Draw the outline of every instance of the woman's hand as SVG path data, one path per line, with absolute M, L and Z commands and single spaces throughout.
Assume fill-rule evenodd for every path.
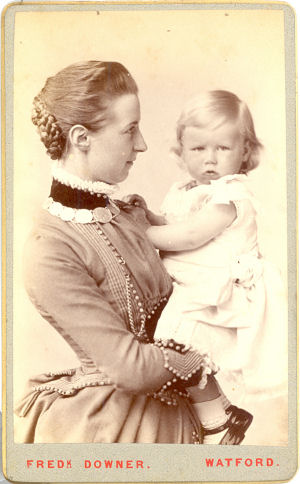
M 143 197 L 137 194 L 130 194 L 123 197 L 123 201 L 128 204 L 136 206 L 142 208 L 146 212 L 148 209 L 146 202 Z

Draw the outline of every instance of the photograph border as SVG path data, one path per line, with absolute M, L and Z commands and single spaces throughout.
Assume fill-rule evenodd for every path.
M 295 230 L 295 224 L 297 217 L 297 170 L 296 67 L 295 17 L 291 6 L 285 2 L 246 2 L 242 1 L 232 2 L 216 1 L 212 2 L 197 0 L 192 2 L 185 0 L 180 2 L 162 1 L 111 1 L 95 2 L 24 2 L 7 4 L 2 13 L 2 119 L 2 264 L 2 369 L 3 392 L 2 399 L 3 418 L 2 449 L 4 474 L 10 479 L 14 477 L 17 481 L 22 483 L 22 471 L 17 461 L 22 452 L 16 452 L 16 447 L 25 449 L 23 444 L 13 444 L 11 440 L 12 420 L 7 408 L 11 408 L 11 369 L 6 366 L 8 356 L 12 350 L 12 331 L 11 327 L 13 319 L 11 303 L 13 295 L 12 282 L 13 253 L 10 243 L 13 233 L 13 206 L 12 202 L 13 184 L 13 167 L 6 164 L 13 159 L 13 146 L 12 142 L 13 122 L 11 114 L 13 110 L 13 15 L 18 11 L 35 10 L 42 6 L 50 10 L 87 10 L 91 10 L 95 5 L 106 10 L 113 10 L 125 7 L 145 9 L 167 9 L 174 6 L 179 9 L 194 8 L 228 8 L 233 5 L 237 10 L 246 6 L 255 9 L 265 8 L 283 10 L 285 19 L 285 52 L 286 106 L 287 172 L 295 174 L 295 177 L 287 176 L 287 192 L 294 195 L 287 197 L 288 232 L 288 266 L 289 310 L 289 382 L 293 382 L 293 386 L 289 385 L 289 445 L 285 447 L 265 449 L 266 455 L 271 452 L 278 460 L 280 469 L 261 480 L 284 481 L 290 479 L 296 471 L 297 461 L 297 389 L 294 384 L 297 380 L 297 299 L 291 289 L 295 288 L 298 295 L 297 266 L 297 234 Z M 163 452 L 167 460 L 175 456 L 179 458 L 180 454 L 176 444 L 156 444 L 158 451 L 156 458 L 159 462 L 159 467 L 165 465 L 159 454 Z M 52 453 L 53 445 L 57 446 L 61 453 L 71 451 L 73 446 L 95 446 L 96 444 L 47 444 Z M 225 482 L 259 482 L 259 472 L 252 481 L 244 480 L 237 469 L 238 476 Z M 60 482 L 62 473 L 53 473 L 46 482 Z M 240 458 L 245 452 L 245 448 L 235 448 L 235 455 Z M 39 452 L 46 456 L 45 444 L 32 444 L 40 448 Z M 67 473 L 63 482 L 73 482 L 73 473 Z M 135 452 L 129 451 L 128 455 L 139 454 L 137 447 L 149 444 L 134 444 Z M 248 447 L 246 452 L 250 455 L 263 452 Z M 31 474 L 32 481 L 40 482 L 40 473 Z M 136 475 L 133 482 L 149 482 L 143 477 Z M 88 482 L 97 482 L 96 472 L 90 475 Z M 203 479 L 208 482 L 219 482 L 215 472 L 211 480 Z M 17 466 L 13 477 L 10 466 L 13 462 Z M 220 456 L 226 455 L 226 449 L 217 450 Z M 151 476 L 150 482 L 160 482 L 156 477 Z M 78 482 L 87 482 L 82 475 Z M 104 482 L 116 482 L 113 480 L 100 479 Z M 121 478 L 118 482 L 132 482 Z M 114 447 L 124 444 L 108 444 Z M 16 453 L 16 461 L 11 458 Z M 33 450 L 30 444 L 24 445 Z M 275 479 L 277 471 L 279 478 Z

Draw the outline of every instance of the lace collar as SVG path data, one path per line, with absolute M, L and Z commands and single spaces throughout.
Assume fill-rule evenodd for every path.
M 120 187 L 116 184 L 110 184 L 103 182 L 95 182 L 88 180 L 83 180 L 79 177 L 68 172 L 64 169 L 62 163 L 57 161 L 52 164 L 52 176 L 54 180 L 56 180 L 62 184 L 91 194 L 105 194 L 109 196 L 113 196 Z

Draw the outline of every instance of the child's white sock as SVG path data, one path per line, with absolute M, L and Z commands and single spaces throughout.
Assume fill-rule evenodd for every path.
M 205 430 L 213 430 L 224 425 L 228 420 L 230 415 L 226 414 L 224 407 L 222 395 L 212 400 L 201 402 L 193 403 L 193 407 L 195 410 L 204 429 Z M 223 436 L 227 432 L 227 428 L 217 433 L 212 434 L 204 435 L 204 444 L 219 444 Z
M 219 445 L 221 440 L 226 433 L 228 429 L 226 429 L 222 431 L 215 434 L 208 434 L 204 435 L 203 439 L 203 443 L 204 445 L 211 444 Z

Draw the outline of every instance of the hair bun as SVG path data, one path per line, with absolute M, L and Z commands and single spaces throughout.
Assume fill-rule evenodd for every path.
M 132 94 L 137 95 L 138 91 L 137 85 L 127 70 L 122 64 L 115 62 L 89 61 L 82 61 L 71 65 L 63 69 L 53 76 L 47 79 L 45 85 L 33 101 L 32 121 L 36 127 L 42 141 L 46 147 L 48 155 L 53 159 L 59 159 L 66 154 L 69 147 L 68 140 L 70 129 L 75 125 L 83 125 L 87 130 L 96 132 L 103 127 L 111 101 L 116 98 L 126 94 Z
M 43 101 L 42 101 L 38 95 L 33 102 L 34 106 L 31 117 L 33 124 L 37 127 L 41 140 L 47 149 L 47 153 L 53 160 L 61 158 L 65 145 L 65 138 L 60 127 L 57 122 L 55 116 L 49 113 Z

